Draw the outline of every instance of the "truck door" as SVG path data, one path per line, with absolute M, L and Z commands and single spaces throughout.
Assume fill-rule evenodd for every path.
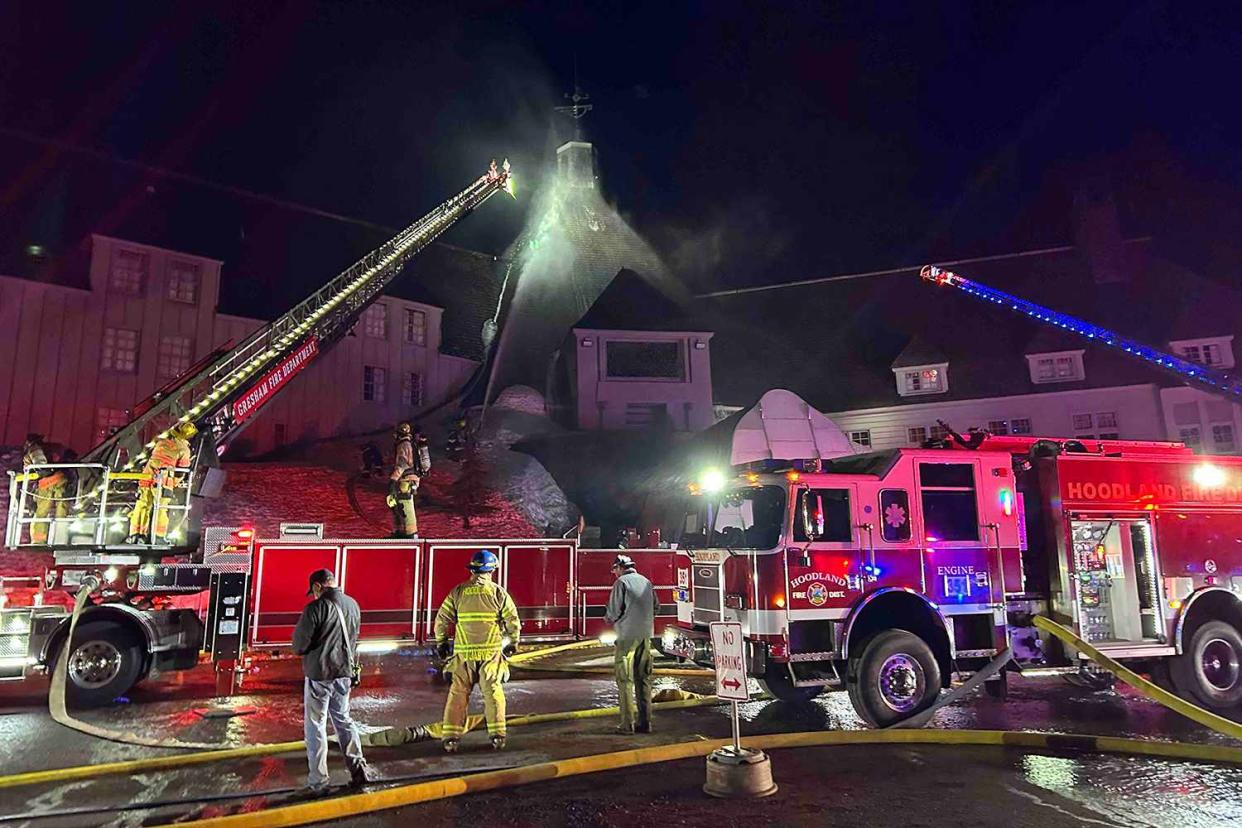
M 858 520 L 858 485 L 850 483 L 794 488 L 796 499 L 793 511 L 793 540 L 805 553 L 792 555 L 786 550 L 788 579 L 785 592 L 789 597 L 787 610 L 791 615 L 799 610 L 822 610 L 847 607 L 866 582 L 863 567 L 870 564 L 869 541 Z
M 932 462 L 919 459 L 917 466 L 919 518 L 913 527 L 925 550 L 924 560 L 925 594 L 940 605 L 946 615 L 989 612 L 1004 600 L 1000 549 L 979 502 L 979 464 L 977 460 Z

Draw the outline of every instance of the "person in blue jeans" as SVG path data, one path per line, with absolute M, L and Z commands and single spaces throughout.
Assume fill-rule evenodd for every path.
M 293 633 L 293 651 L 303 657 L 305 740 L 309 767 L 307 789 L 316 794 L 328 789 L 329 777 L 327 766 L 327 718 L 331 719 L 354 786 L 360 786 L 372 780 L 371 770 L 363 755 L 358 729 L 350 716 L 349 701 L 352 684 L 354 658 L 360 626 L 360 610 L 357 602 L 337 587 L 334 575 L 329 569 L 319 569 L 310 575 L 307 595 L 316 598 L 303 609 Z

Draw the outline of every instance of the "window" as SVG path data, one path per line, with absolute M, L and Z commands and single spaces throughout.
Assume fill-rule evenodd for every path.
M 869 430 L 859 430 L 857 431 L 851 431 L 849 434 L 850 440 L 857 445 L 864 447 L 871 447 L 871 436 Z
M 1201 432 L 1198 426 L 1184 427 L 1179 429 L 1179 439 L 1189 447 L 1194 448 L 1198 448 L 1201 444 Z
M 177 261 L 170 263 L 168 282 L 168 299 L 173 301 L 191 304 L 196 302 L 199 278 L 199 266 L 193 263 Z
M 1232 424 L 1219 424 L 1211 426 L 1214 447 L 1216 451 L 1229 452 L 1235 450 L 1234 428 Z
M 364 331 L 367 337 L 387 339 L 387 306 L 381 303 L 377 303 L 366 310 L 363 314 Z
M 364 366 L 363 400 L 382 403 L 386 400 L 386 372 L 384 368 L 369 366 Z
M 191 340 L 186 337 L 173 336 L 161 338 L 159 346 L 157 365 L 158 377 L 168 379 L 178 377 L 189 369 L 192 358 L 192 347 Z
M 136 251 L 118 249 L 114 253 L 111 269 L 109 283 L 110 289 L 118 293 L 133 295 L 141 294 L 147 270 L 147 255 Z
M 1082 359 L 1083 351 L 1059 353 L 1027 355 L 1032 382 L 1038 384 L 1082 380 L 1085 376 Z
M 929 433 L 932 440 L 943 440 L 949 438 L 949 432 L 947 428 L 938 424 L 930 427 Z
M 900 369 L 899 393 L 904 396 L 937 393 L 941 393 L 947 390 L 945 368 L 941 367 L 925 367 L 910 369 Z
M 116 328 L 105 328 L 102 354 L 101 367 L 106 370 L 128 373 L 136 372 L 138 341 L 138 332 L 133 330 Z
M 422 405 L 422 395 L 421 378 L 418 373 L 408 373 L 405 377 L 402 390 L 402 403 L 404 406 L 417 407 Z
M 926 442 L 928 438 L 928 430 L 924 427 L 912 427 L 907 429 L 907 440 L 909 444 L 919 446 Z
M 977 541 L 979 536 L 978 516 L 975 493 L 973 467 L 969 464 L 937 463 L 920 463 L 919 471 L 924 524 L 928 541 Z
M 1100 412 L 1095 415 L 1095 423 L 1097 428 L 1117 428 L 1118 424 L 1116 412 Z
M 127 411 L 120 409 L 101 407 L 97 409 L 97 421 L 96 425 L 98 436 L 102 438 L 110 437 L 127 424 L 130 418 Z
M 426 317 L 423 311 L 406 308 L 405 313 L 405 320 L 404 337 L 406 343 L 423 346 L 426 342 Z
M 888 542 L 904 542 L 910 540 L 911 536 L 909 513 L 908 492 L 903 489 L 888 489 L 880 491 L 880 516 L 882 520 L 882 539 Z
M 1181 357 L 1189 361 L 1217 368 L 1233 368 L 1235 363 L 1232 347 L 1232 336 L 1207 339 L 1175 341 L 1170 343 L 1172 350 Z
M 1072 416 L 1072 428 L 1076 431 L 1093 428 L 1093 419 L 1091 414 L 1077 414 Z
M 807 489 L 800 492 L 797 512 L 794 524 L 794 540 L 801 541 L 851 542 L 853 538 L 853 531 L 848 489 Z
M 715 548 L 748 549 L 771 549 L 777 545 L 787 516 L 785 490 L 780 486 L 763 486 L 743 489 L 723 497 L 715 511 L 712 528 L 708 540 L 708 545 Z
M 992 435 L 1003 436 L 1009 434 L 1009 425 L 1008 421 L 1002 420 L 994 420 L 989 422 L 988 420 L 987 429 Z
M 685 368 L 681 342 L 651 342 L 611 341 L 606 343 L 606 365 L 608 378 L 631 379 L 685 380 Z
M 1015 435 L 1029 435 L 1033 433 L 1031 420 L 1028 418 L 1013 418 L 1009 421 L 1011 433 Z

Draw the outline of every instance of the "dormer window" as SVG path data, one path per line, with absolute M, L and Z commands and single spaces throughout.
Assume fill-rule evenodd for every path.
M 1170 345 L 1174 353 L 1186 360 L 1214 368 L 1223 369 L 1233 368 L 1235 363 L 1232 347 L 1233 336 L 1226 336 L 1189 340 L 1171 341 Z
M 1083 360 L 1083 350 L 1030 354 L 1027 357 L 1031 380 L 1034 384 L 1043 384 L 1078 381 L 1085 379 Z
M 944 364 L 895 368 L 894 372 L 896 376 L 899 394 L 903 396 L 910 396 L 945 393 L 948 389 L 947 372 L 947 363 Z

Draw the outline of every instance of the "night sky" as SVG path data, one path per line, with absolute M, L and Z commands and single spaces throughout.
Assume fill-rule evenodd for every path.
M 116 233 L 146 221 L 152 238 L 226 260 L 226 271 L 257 285 L 275 278 L 303 293 L 329 277 L 381 233 L 228 196 L 26 140 L 40 136 L 385 226 L 402 226 L 479 175 L 491 157 L 511 157 L 527 197 L 570 126 L 552 111 L 573 84 L 574 66 L 595 107 L 582 125 L 597 146 L 605 195 L 695 289 L 780 281 L 1072 241 L 1069 218 L 1073 190 L 1087 179 L 1113 188 L 1129 236 L 1156 232 L 1212 277 L 1242 285 L 1235 239 L 1242 224 L 1242 110 L 1236 99 L 1242 71 L 1242 14 L 1230 3 L 751 3 L 608 3 L 596 8 L 561 3 L 417 2 L 64 3 L 12 0 L 0 7 L 0 216 L 5 262 L 34 242 L 58 252 L 92 229 Z M 499 254 L 521 228 L 528 199 L 492 204 L 451 232 L 449 242 Z

